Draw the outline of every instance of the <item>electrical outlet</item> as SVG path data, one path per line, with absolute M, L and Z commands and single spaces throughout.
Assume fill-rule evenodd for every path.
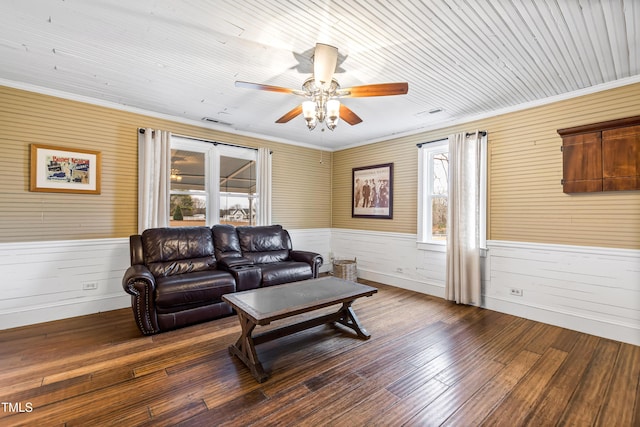
M 523 296 L 523 291 L 522 289 L 512 288 L 510 290 L 510 294 L 514 296 Z
M 98 282 L 96 281 L 89 281 L 87 282 L 83 282 L 82 285 L 82 289 L 85 290 L 94 290 L 98 289 Z

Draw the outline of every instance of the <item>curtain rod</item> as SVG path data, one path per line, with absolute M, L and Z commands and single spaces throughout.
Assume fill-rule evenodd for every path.
M 422 145 L 438 142 L 442 141 L 448 138 L 442 138 L 436 140 L 420 143 L 416 144 L 418 148 L 422 147 Z M 488 132 L 484 131 L 479 131 L 479 134 L 482 136 L 486 136 Z M 468 137 L 472 135 L 474 135 L 474 133 L 471 133 L 467 132 L 466 135 L 466 137 Z
M 215 145 L 219 145 L 217 144 L 228 146 L 240 148 L 250 149 L 253 150 L 258 151 L 258 149 L 253 147 L 249 147 L 238 145 L 226 143 L 200 138 L 193 137 L 181 135 L 179 134 L 173 134 L 174 136 L 182 138 L 187 139 L 205 142 L 214 144 Z M 145 129 L 143 128 L 139 128 L 139 133 L 143 134 L 145 133 Z M 274 153 L 270 149 L 270 154 Z

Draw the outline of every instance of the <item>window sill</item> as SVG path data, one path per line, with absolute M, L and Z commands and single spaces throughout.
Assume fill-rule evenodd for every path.
M 445 242 L 440 243 L 422 242 L 417 242 L 417 249 L 419 250 L 437 252 L 446 252 L 447 248 L 447 246 Z
M 417 242 L 417 249 L 425 251 L 438 252 L 446 253 L 447 249 L 447 246 L 445 242 L 441 243 L 437 243 Z M 480 248 L 480 257 L 486 258 L 488 254 L 488 248 Z

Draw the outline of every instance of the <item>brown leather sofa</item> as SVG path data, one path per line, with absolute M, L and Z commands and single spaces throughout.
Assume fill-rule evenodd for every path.
M 226 269 L 231 272 L 240 271 L 233 268 L 235 266 L 242 266 L 255 269 L 260 274 L 253 280 L 259 280 L 259 285 L 252 283 L 248 284 L 238 276 L 241 290 L 274 285 L 313 278 L 317 278 L 323 259 L 319 254 L 312 252 L 293 250 L 289 233 L 279 225 L 255 227 L 234 227 L 230 225 L 216 225 L 212 228 L 216 258 L 221 265 L 231 267 Z
M 293 250 L 289 233 L 279 225 L 255 227 L 235 227 L 228 225 L 217 225 L 213 227 L 184 227 L 147 229 L 140 235 L 130 235 L 131 266 L 125 272 L 122 283 L 125 291 L 132 295 L 132 307 L 136 323 L 143 334 L 148 335 L 214 319 L 231 314 L 233 309 L 220 299 L 222 294 L 318 277 L 318 273 L 324 259 L 317 253 Z

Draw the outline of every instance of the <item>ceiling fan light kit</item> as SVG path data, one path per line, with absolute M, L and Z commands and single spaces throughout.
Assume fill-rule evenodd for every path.
M 312 76 L 303 83 L 302 90 L 297 90 L 268 85 L 239 81 L 235 82 L 236 87 L 241 87 L 273 92 L 288 93 L 304 97 L 308 99 L 295 107 L 277 120 L 276 123 L 286 123 L 298 115 L 302 114 L 309 130 L 314 130 L 318 123 L 324 123 L 328 129 L 334 130 L 340 118 L 351 125 L 355 125 L 363 121 L 354 112 L 340 102 L 338 98 L 347 97 L 365 97 L 399 95 L 406 94 L 408 90 L 408 83 L 389 83 L 366 85 L 342 89 L 334 77 L 338 56 L 338 49 L 329 45 L 318 43 L 315 48 L 313 59 L 314 71 Z
M 329 83 L 322 82 L 319 86 L 317 80 L 313 77 L 306 80 L 303 87 L 307 101 L 302 102 L 302 113 L 309 130 L 313 130 L 317 124 L 325 122 L 327 129 L 334 130 L 339 120 L 340 112 L 340 102 L 337 98 L 337 92 L 339 85 L 333 77 Z

